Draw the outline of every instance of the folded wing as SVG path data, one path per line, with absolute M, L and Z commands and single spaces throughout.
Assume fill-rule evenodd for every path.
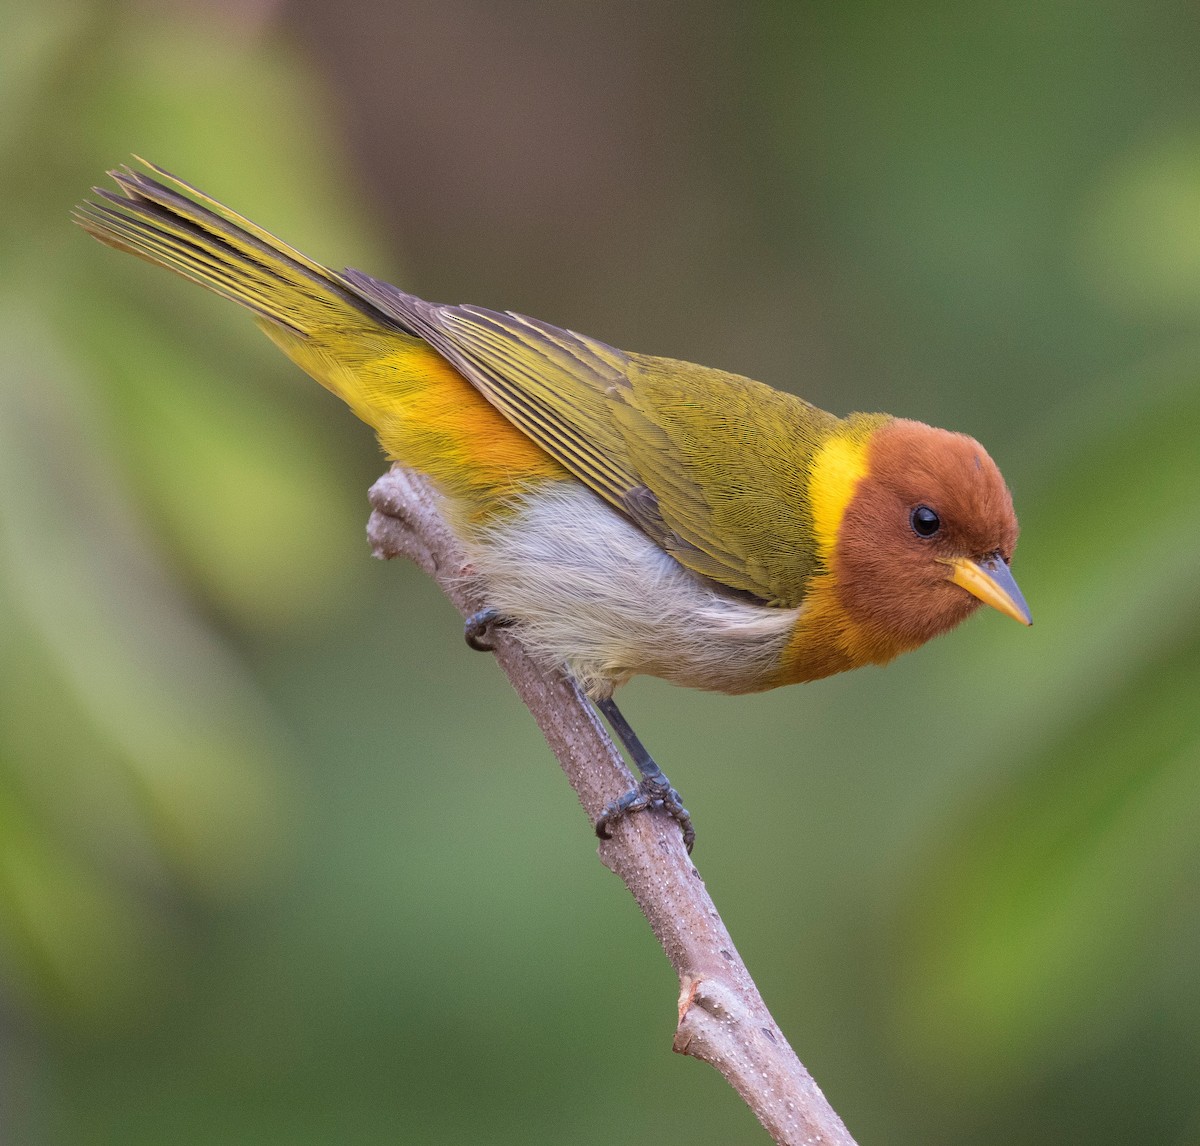
M 346 270 L 343 280 L 401 327 L 431 344 L 498 410 L 581 481 L 632 520 L 683 565 L 732 589 L 774 605 L 798 605 L 816 560 L 806 482 L 812 456 L 840 420 L 799 399 L 745 378 L 687 363 L 629 354 L 591 338 L 517 314 L 429 303 L 358 271 Z

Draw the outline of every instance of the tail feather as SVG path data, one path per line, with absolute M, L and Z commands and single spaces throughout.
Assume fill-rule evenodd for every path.
M 125 166 L 110 173 L 120 192 L 92 189 L 103 202 L 85 201 L 76 208 L 74 219 L 99 241 L 165 267 L 303 337 L 323 328 L 369 323 L 394 328 L 396 324 L 355 291 L 340 276 L 303 255 L 253 223 L 160 168 L 139 160 L 158 179 Z
M 254 224 L 160 168 L 138 160 L 144 170 L 124 168 L 111 172 L 117 190 L 95 189 L 95 197 L 76 208 L 75 220 L 97 240 L 166 268 L 248 309 L 269 338 L 308 374 L 342 400 L 375 431 L 389 457 L 430 476 L 444 493 L 461 500 L 467 516 L 508 505 L 535 479 L 563 479 L 567 472 L 489 403 L 447 359 L 420 336 L 377 282 L 361 276 L 362 290 L 350 277 L 321 266 Z

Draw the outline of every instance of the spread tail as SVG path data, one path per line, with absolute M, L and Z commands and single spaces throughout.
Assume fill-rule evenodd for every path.
M 96 199 L 77 206 L 74 219 L 97 240 L 166 268 L 250 310 L 259 326 L 288 356 L 374 428 L 389 457 L 433 477 L 443 491 L 464 500 L 471 513 L 488 504 L 503 504 L 536 478 L 566 476 L 559 465 L 493 407 L 401 314 L 384 311 L 392 292 L 406 300 L 410 297 L 360 274 L 357 282 L 317 263 L 203 193 L 152 164 L 138 160 L 144 171 L 123 167 L 110 173 L 118 190 L 93 189 Z
M 110 173 L 120 191 L 92 188 L 100 202 L 86 201 L 75 208 L 74 219 L 99 241 L 164 267 L 253 311 L 258 317 L 303 338 L 324 329 L 352 326 L 395 328 L 395 324 L 351 288 L 336 273 L 316 263 L 241 216 L 158 167 L 141 159 L 137 161 L 157 178 L 125 166 Z

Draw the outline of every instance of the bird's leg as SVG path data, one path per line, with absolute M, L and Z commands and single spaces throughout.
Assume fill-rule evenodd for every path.
M 691 818 L 678 793 L 645 748 L 611 697 L 594 702 L 626 749 L 642 777 L 637 786 L 606 806 L 595 824 L 596 835 L 603 839 L 611 839 L 611 825 L 628 814 L 651 808 L 660 808 L 679 823 L 687 852 L 691 852 L 696 837 Z
M 687 852 L 691 852 L 696 837 L 691 818 L 678 793 L 643 745 L 613 700 L 607 698 L 593 702 L 625 748 L 642 777 L 637 786 L 606 806 L 595 824 L 596 835 L 603 839 L 611 839 L 611 825 L 627 815 L 648 809 L 660 808 L 679 823 Z M 476 651 L 489 652 L 495 650 L 490 638 L 493 629 L 513 625 L 513 619 L 503 616 L 495 607 L 486 607 L 468 617 L 464 626 L 464 637 L 469 647 Z
M 504 617 L 495 607 L 488 607 L 478 611 L 466 619 L 464 626 L 464 638 L 469 647 L 476 651 L 487 652 L 495 651 L 490 639 L 491 631 L 496 628 L 509 626 L 513 624 L 512 618 Z

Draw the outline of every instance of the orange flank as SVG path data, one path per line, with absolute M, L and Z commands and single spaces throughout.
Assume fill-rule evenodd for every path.
M 464 385 L 462 376 L 428 345 L 420 343 L 377 361 L 370 371 L 386 381 L 386 402 L 376 407 L 374 426 L 389 457 L 431 476 L 445 492 L 468 501 L 474 506 L 506 501 L 540 480 L 569 478 L 567 471 L 510 422 L 478 392 Z M 396 386 L 397 378 L 411 378 L 412 387 Z
M 266 319 L 258 324 L 295 362 L 348 404 L 361 419 L 374 428 L 389 459 L 428 475 L 444 493 L 469 505 L 472 518 L 487 517 L 535 482 L 570 478 L 569 472 L 507 419 L 476 390 L 465 384 L 462 375 L 425 342 L 400 332 L 375 329 L 367 343 L 371 352 L 348 363 L 344 346 L 332 349 L 319 331 L 302 338 Z

